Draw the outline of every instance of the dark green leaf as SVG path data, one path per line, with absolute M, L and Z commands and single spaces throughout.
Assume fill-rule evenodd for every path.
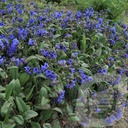
M 20 82 L 22 86 L 27 82 L 29 82 L 27 81 L 31 78 L 30 77 L 27 73 L 24 73 L 20 75 Z
M 61 36 L 60 34 L 56 34 L 55 36 L 54 34 L 54 39 L 55 39 Z
M 81 51 L 82 49 L 85 53 L 86 47 L 86 36 L 84 34 L 82 37 L 81 47 Z
M 52 128 L 50 124 L 49 123 L 45 123 L 44 125 L 43 123 L 43 128 Z
M 20 113 L 21 114 L 26 111 L 28 110 L 28 108 L 26 104 L 20 97 L 16 97 L 16 102 L 18 109 Z
M 6 114 L 7 114 L 10 109 L 11 103 L 7 101 L 6 100 L 1 108 L 1 114 L 3 118 Z
M 0 68 L 0 76 L 5 79 L 8 78 L 8 75 L 6 74 L 2 68 Z
M 3 91 L 7 90 L 2 86 L 0 84 L 0 92 Z
M 39 92 L 40 97 L 44 97 L 42 96 L 46 97 L 48 93 L 46 88 L 44 87 L 42 87 Z
M 60 108 L 56 107 L 52 109 L 54 110 L 62 114 L 63 114 L 62 110 Z
M 12 90 L 16 92 L 14 93 L 18 96 L 21 91 L 21 87 L 19 79 L 16 79 L 14 83 L 15 83 L 14 86 L 14 90 Z
M 53 114 L 52 110 L 45 110 L 41 112 L 42 118 L 44 120 L 48 120 L 52 115 Z
M 17 79 L 19 77 L 18 68 L 17 66 L 11 66 L 13 67 L 9 67 L 12 80 L 13 79 Z
M 44 97 L 42 97 L 41 102 L 41 106 L 47 105 L 46 104 L 50 101 Z
M 33 122 L 32 120 L 31 124 L 32 128 L 41 128 L 40 124 L 37 122 Z
M 8 84 L 10 85 L 7 85 L 6 91 L 6 95 L 5 96 L 7 100 L 9 99 L 11 95 L 15 85 L 15 80 L 14 79 Z
M 32 118 L 37 116 L 38 114 L 38 113 L 32 110 L 28 110 L 24 112 L 23 115 L 24 119 L 27 120 L 31 119 Z
M 20 115 L 15 115 L 17 116 L 13 116 L 12 119 L 17 123 L 20 125 L 23 125 L 24 123 L 24 118 Z
M 76 116 L 70 116 L 70 118 L 69 119 L 73 121 L 79 121 L 80 119 Z
M 26 100 L 29 100 L 30 99 L 35 86 L 35 84 L 31 89 L 27 96 L 26 95 Z

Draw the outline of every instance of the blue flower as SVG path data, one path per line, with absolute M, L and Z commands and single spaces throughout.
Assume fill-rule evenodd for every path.
M 5 1 L 7 0 L 2 0 L 3 3 L 7 2 Z
M 124 24 L 121 26 L 125 29 L 128 27 L 126 26 L 128 25 Z
M 38 74 L 40 73 L 40 71 L 38 67 L 34 67 L 33 69 L 33 73 Z
M 126 54 L 126 58 L 128 58 L 128 54 Z
M 111 27 L 110 30 L 112 33 L 116 33 L 116 31 L 115 27 Z
M 71 68 L 70 70 L 72 74 L 75 73 L 76 68 L 75 70 L 75 68 Z
M 76 84 L 76 79 L 70 81 L 72 82 L 65 87 L 70 89 L 73 88 Z
M 123 113 L 121 109 L 118 109 L 115 115 L 119 121 L 122 117 L 123 115 Z
M 17 9 L 18 14 L 22 14 L 24 12 L 20 9 Z
M 82 18 L 82 13 L 79 11 L 78 11 L 75 16 L 76 16 L 76 19 L 80 18 L 81 16 Z
M 109 42 L 113 45 L 116 43 L 115 40 L 109 40 Z
M 90 83 L 91 81 L 92 83 L 93 79 L 92 77 L 88 77 L 87 79 Z
M 43 72 L 49 67 L 48 63 L 45 62 L 43 66 L 41 66 L 41 71 Z
M 58 105 L 61 101 L 62 103 L 62 101 L 64 98 L 65 94 L 65 90 L 63 91 L 62 91 L 60 96 L 57 98 L 56 102 Z
M 103 23 L 103 19 L 102 18 L 98 18 L 98 24 L 102 25 L 101 24 Z
M 45 73 L 46 77 L 50 79 L 51 80 L 56 80 L 57 79 L 57 75 L 52 71 L 50 70 L 46 70 Z
M 114 58 L 112 57 L 109 58 L 110 61 L 114 61 Z
M 84 122 L 80 124 L 84 127 L 88 126 L 89 125 L 85 122 Z
M 99 29 L 101 26 L 101 24 L 96 24 L 96 29 Z
M 41 51 L 42 54 L 47 57 L 49 55 L 49 51 L 44 49 Z
M 34 43 L 34 40 L 30 39 L 29 38 L 28 45 L 34 45 L 35 41 Z
M 76 58 L 78 56 L 78 52 L 74 52 L 73 54 L 72 52 L 72 57 Z
M 105 74 L 103 75 L 107 74 L 107 70 L 105 69 L 101 69 L 103 70 L 98 70 L 99 75 L 100 74 Z
M 20 16 L 19 18 L 18 16 L 17 21 L 22 22 L 23 22 L 23 20 Z
M 4 59 L 1 55 L 0 57 L 0 64 L 1 66 L 4 62 Z
M 55 59 L 57 57 L 57 53 L 55 52 L 51 52 L 50 54 L 49 52 L 49 56 L 51 59 Z
M 66 60 L 59 60 L 58 63 L 60 65 L 65 65 L 66 64 Z
M 2 48 L 2 51 L 5 47 L 2 41 L 0 39 L 0 48 Z
M 73 64 L 73 60 L 71 59 L 70 59 L 67 61 L 69 65 L 72 65 Z
M 31 68 L 29 66 L 25 66 L 27 67 L 24 67 L 26 72 L 30 75 L 31 73 Z
M 0 22 L 0 27 L 3 27 L 4 25 L 4 23 L 2 22 Z
M 65 46 L 62 46 L 62 49 L 65 53 L 66 51 L 67 50 Z
M 98 108 L 96 109 L 96 113 L 98 113 L 102 111 L 100 110 L 102 109 Z
M 55 47 L 56 49 L 60 49 L 61 48 L 59 44 L 56 44 Z

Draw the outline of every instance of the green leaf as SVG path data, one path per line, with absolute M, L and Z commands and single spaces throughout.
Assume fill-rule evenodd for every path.
M 82 38 L 81 47 L 81 51 L 82 49 L 85 53 L 86 47 L 86 36 L 85 35 L 81 36 L 84 38 Z
M 20 125 L 23 125 L 24 123 L 24 117 L 23 119 L 22 115 L 15 115 L 17 116 L 13 116 L 12 119 L 17 123 Z
M 45 79 L 46 77 L 42 74 L 38 74 L 40 75 L 36 75 L 35 78 L 41 78 Z
M 43 128 L 52 128 L 50 124 L 49 123 L 45 123 L 44 125 L 43 123 Z
M 63 116 L 63 113 L 61 109 L 57 107 L 56 107 L 52 109 L 62 114 Z
M 6 74 L 2 68 L 0 68 L 0 76 L 5 79 L 8 78 L 8 75 Z
M 2 128 L 13 128 L 17 125 L 14 123 L 10 123 L 6 124 L 3 124 Z
M 33 122 L 33 121 L 29 124 L 31 124 L 32 128 L 41 128 L 40 124 L 37 122 Z
M 77 116 L 73 115 L 75 116 L 70 116 L 69 120 L 70 119 L 72 121 L 79 121 L 80 120 Z
M 92 72 L 88 69 L 84 67 L 80 67 L 79 70 L 83 70 L 86 74 L 91 75 L 92 75 Z
M 49 120 L 47 119 L 51 118 L 52 114 L 53 114 L 52 110 L 43 110 L 41 113 L 42 117 L 40 117 L 44 120 Z
M 102 48 L 101 47 L 97 50 L 96 50 L 95 54 L 99 56 L 100 56 L 102 52 Z
M 5 96 L 7 100 L 9 99 L 11 95 L 14 88 L 15 82 L 14 78 L 9 84 L 10 85 L 7 85 L 6 91 L 6 95 Z
M 53 38 L 55 39 L 61 36 L 60 34 L 56 34 L 56 36 L 55 34 Z
M 50 100 L 49 100 L 44 97 L 42 97 L 41 102 L 41 106 L 43 106 L 47 104 Z
M 30 78 L 30 76 L 26 73 L 24 73 L 20 75 L 20 82 L 22 86 L 26 84 L 26 82 L 28 82 Z
M 28 108 L 26 104 L 20 97 L 16 97 L 16 102 L 18 109 L 20 113 L 21 114 L 26 111 L 28 110 Z
M 57 119 L 53 121 L 53 128 L 61 128 L 59 121 Z
M 31 60 L 36 60 L 38 58 L 36 56 L 32 55 L 33 56 L 29 56 L 26 60 L 26 62 L 33 61 Z
M 0 92 L 3 91 L 7 90 L 2 86 L 0 84 Z
M 68 103 L 67 102 L 67 107 L 66 108 L 68 113 L 72 113 L 72 110 Z
M 36 85 L 34 85 L 26 97 L 26 100 L 29 100 L 30 99 L 35 86 Z
M 5 101 L 5 102 L 1 108 L 1 116 L 3 117 L 7 114 L 10 109 L 11 103 L 7 101 Z
M 40 97 L 44 97 L 42 96 L 46 97 L 48 93 L 46 88 L 44 87 L 42 87 L 39 92 Z
M 17 66 L 12 66 L 10 67 L 9 67 L 12 80 L 13 79 L 17 79 L 19 77 L 18 68 Z
M 32 110 L 28 110 L 24 112 L 22 116 L 23 116 L 25 120 L 28 120 L 32 118 L 37 116 L 38 114 L 38 113 Z
M 40 43 L 40 50 L 44 49 L 45 48 L 49 47 L 49 44 L 48 44 L 44 41 Z
M 16 92 L 14 93 L 18 96 L 21 91 L 21 87 L 19 79 L 16 79 L 14 83 L 14 90 L 12 90 Z

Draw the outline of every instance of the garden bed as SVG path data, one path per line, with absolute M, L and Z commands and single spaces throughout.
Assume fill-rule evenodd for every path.
M 127 124 L 127 118 L 122 116 L 128 116 L 128 114 L 123 111 L 127 106 L 127 91 L 128 69 L 128 25 L 121 22 L 115 22 L 108 18 L 108 11 L 103 11 L 97 12 L 91 6 L 82 11 L 72 11 L 59 7 L 55 3 L 55 6 L 51 4 L 44 4 L 44 6 L 39 6 L 33 2 L 25 4 L 20 1 L 18 2 L 14 1 L 11 3 L 5 0 L 0 3 L 0 63 L 0 120 L 1 118 L 0 125 L 3 128 L 36 128 L 67 128 L 92 127 L 92 122 L 97 123 L 96 118 L 100 121 L 99 126 L 102 122 L 103 127 L 120 127 L 124 128 Z M 119 122 L 123 122 L 123 125 Z

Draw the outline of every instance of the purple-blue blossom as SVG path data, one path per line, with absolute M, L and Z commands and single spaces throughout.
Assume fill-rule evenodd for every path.
M 48 63 L 45 62 L 44 65 L 41 66 L 41 71 L 43 72 L 49 67 Z
M 57 79 L 57 75 L 52 71 L 51 70 L 47 70 L 45 71 L 45 75 L 48 79 L 52 80 L 56 80 Z
M 24 67 L 26 72 L 30 75 L 31 73 L 31 68 L 29 66 L 25 66 L 27 67 Z
M 59 60 L 58 63 L 60 65 L 66 65 L 66 60 Z
M 33 39 L 29 39 L 28 44 L 29 45 L 34 45 L 35 41 Z
M 56 102 L 57 104 L 61 103 L 64 98 L 65 94 L 65 90 L 63 91 L 62 91 L 60 95 L 57 99 Z
M 33 69 L 33 73 L 38 74 L 40 73 L 40 71 L 38 67 L 34 67 Z

